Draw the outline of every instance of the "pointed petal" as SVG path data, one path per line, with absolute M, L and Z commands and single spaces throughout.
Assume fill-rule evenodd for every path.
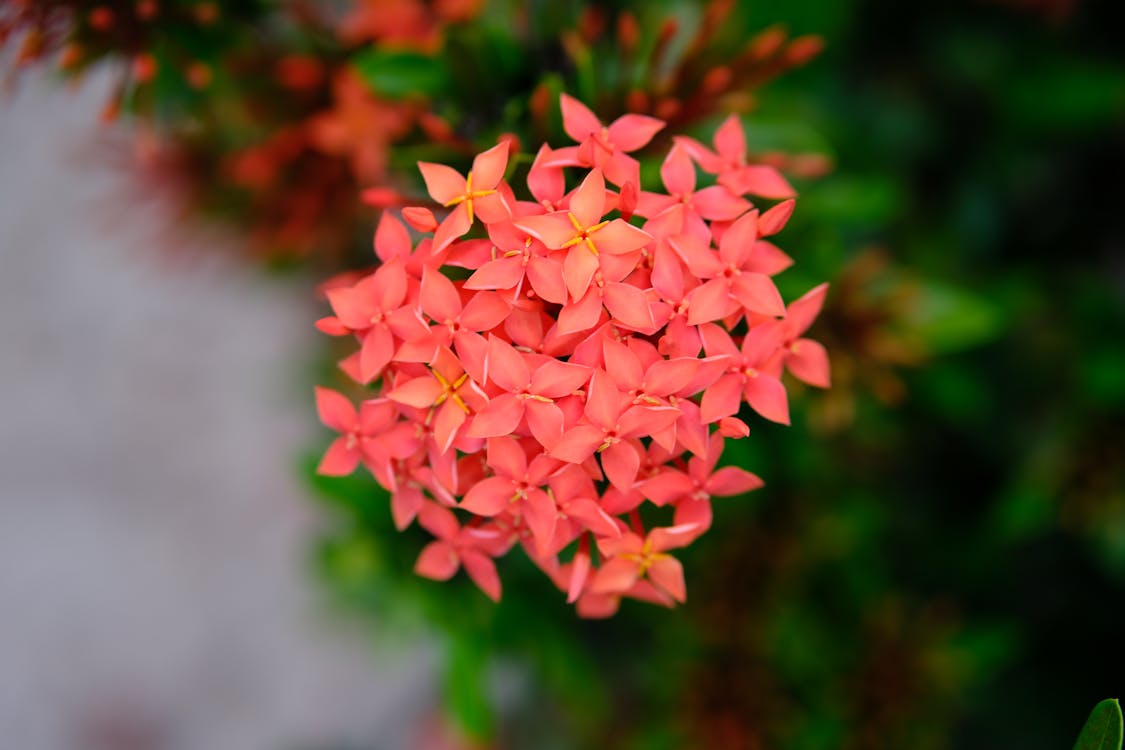
M 714 185 L 703 189 L 695 193 L 692 204 L 701 217 L 710 221 L 733 221 L 751 208 L 751 204 L 733 193 L 723 185 Z
M 466 494 L 459 507 L 474 514 L 489 517 L 494 516 L 506 510 L 515 496 L 515 489 L 511 480 L 503 477 L 488 477 L 474 484 Z
M 743 260 L 749 257 L 752 249 L 759 236 L 758 211 L 754 210 L 747 213 L 732 224 L 723 235 L 719 243 L 719 254 L 723 262 L 727 264 L 743 265 Z
M 643 377 L 647 393 L 663 396 L 677 393 L 689 383 L 699 369 L 698 359 L 685 357 L 654 362 L 648 369 Z
M 600 454 L 601 458 L 601 465 L 606 476 L 613 485 L 624 492 L 632 489 L 635 483 L 640 463 L 640 458 L 635 447 L 626 440 L 612 445 Z
M 435 441 L 443 454 L 449 451 L 460 427 L 467 420 L 467 414 L 456 402 L 450 399 L 438 407 L 433 423 Z
M 701 418 L 704 423 L 711 423 L 723 417 L 730 416 L 737 414 L 742 398 L 742 384 L 740 376 L 733 374 L 728 374 L 719 379 L 716 383 L 705 390 L 701 404 Z
M 487 441 L 487 463 L 499 476 L 503 476 L 513 480 L 523 479 L 528 470 L 527 457 L 518 441 L 511 437 L 493 437 Z
M 653 237 L 643 230 L 621 219 L 615 219 L 591 236 L 598 251 L 616 255 L 623 255 L 643 248 L 653 241 Z
M 447 320 L 457 319 L 461 315 L 462 306 L 459 292 L 453 283 L 439 271 L 427 266 L 423 271 L 419 300 L 422 309 L 434 322 L 442 323 Z
M 729 466 L 719 469 L 706 481 L 706 490 L 711 495 L 723 497 L 743 494 L 762 487 L 764 483 L 759 477 L 738 467 Z
M 590 590 L 595 593 L 622 593 L 628 590 L 639 578 L 639 566 L 635 563 L 619 557 L 614 557 L 603 563 L 596 573 L 590 584 Z
M 739 303 L 730 296 L 730 285 L 725 278 L 717 277 L 694 289 L 689 296 L 688 324 L 694 326 L 722 319 L 737 309 Z
M 558 322 L 558 332 L 565 335 L 589 330 L 597 326 L 602 316 L 602 298 L 591 288 L 578 302 L 573 302 L 564 306 L 559 313 Z
M 377 256 L 385 262 L 395 258 L 409 258 L 413 248 L 409 233 L 404 225 L 392 216 L 389 211 L 384 211 L 380 219 L 374 238 L 374 248 Z
M 464 235 L 472 225 L 472 221 L 469 216 L 466 203 L 460 203 L 453 210 L 440 224 L 434 235 L 431 248 L 431 255 L 439 255 L 454 241 Z
M 785 314 L 784 302 L 771 278 L 763 274 L 751 273 L 743 273 L 732 280 L 731 293 L 746 310 L 768 316 L 780 316 Z
M 586 552 L 579 550 L 574 557 L 567 590 L 567 604 L 573 603 L 577 600 L 583 589 L 588 578 L 591 567 L 591 562 L 590 555 Z
M 593 371 L 587 395 L 584 412 L 587 418 L 594 424 L 607 429 L 612 429 L 616 425 L 625 405 L 626 397 L 618 389 L 606 371 L 598 369 Z
M 686 601 L 686 589 L 682 564 L 676 558 L 667 557 L 658 560 L 651 565 L 647 571 L 648 579 L 678 602 L 682 603 Z
M 461 174 L 447 165 L 435 163 L 419 162 L 418 166 L 425 181 L 430 196 L 438 203 L 443 205 L 466 193 L 466 180 Z
M 495 564 L 492 559 L 481 553 L 472 551 L 463 551 L 462 556 L 462 562 L 466 572 L 480 590 L 493 601 L 498 602 L 501 597 L 501 582 Z
M 830 388 L 830 368 L 828 355 L 823 345 L 813 339 L 801 338 L 791 344 L 788 355 L 785 360 L 786 367 L 797 378 L 810 385 L 822 388 Z
M 608 283 L 604 289 L 604 304 L 616 322 L 634 330 L 645 332 L 650 332 L 656 327 L 653 316 L 651 305 L 645 293 L 641 290 L 629 284 L 623 283 Z
M 691 194 L 695 191 L 696 179 L 695 166 L 685 149 L 678 146 L 673 146 L 661 166 L 661 176 L 668 193 L 672 196 L 679 196 Z
M 550 448 L 549 455 L 565 462 L 579 464 L 591 456 L 604 439 L 604 432 L 599 428 L 589 425 L 577 425 L 563 433 L 562 437 Z
M 603 352 L 603 361 L 611 378 L 618 389 L 626 392 L 640 387 L 644 374 L 643 366 L 637 355 L 624 344 L 614 339 L 608 337 L 602 342 Z
M 505 393 L 491 399 L 485 407 L 473 417 L 467 433 L 468 437 L 483 438 L 510 435 L 516 430 L 524 414 L 524 408 L 519 398 L 509 393 Z
M 469 330 L 479 332 L 488 331 L 499 325 L 507 316 L 510 310 L 510 305 L 494 292 L 483 291 L 473 295 L 465 306 L 460 316 L 461 324 Z
M 746 144 L 744 128 L 738 115 L 730 114 L 716 131 L 713 139 L 716 149 L 720 155 L 729 161 L 737 162 L 744 158 L 746 153 Z
M 646 498 L 659 506 L 673 504 L 693 492 L 695 488 L 691 479 L 681 472 L 672 470 L 665 470 L 654 477 L 641 483 L 638 488 Z
M 527 418 L 528 427 L 536 441 L 546 449 L 555 444 L 562 437 L 565 420 L 562 412 L 556 404 L 532 400 L 525 401 L 524 413 Z
M 565 176 L 562 168 L 549 166 L 545 163 L 551 156 L 551 148 L 545 144 L 540 149 L 527 175 L 527 182 L 528 188 L 537 201 L 556 203 L 565 195 Z
M 429 408 L 444 391 L 441 385 L 433 376 L 425 375 L 420 377 L 411 379 L 391 390 L 386 397 L 393 401 L 417 408 Z
M 769 420 L 783 424 L 790 424 L 787 396 L 784 386 L 776 377 L 760 373 L 757 377 L 748 378 L 745 385 L 745 395 L 747 403 L 759 414 Z
M 347 432 L 353 429 L 358 423 L 356 410 L 350 400 L 338 392 L 327 388 L 316 386 L 315 391 L 316 404 L 319 418 L 323 424 L 338 432 Z
M 825 283 L 814 288 L 789 305 L 786 317 L 791 336 L 799 336 L 808 330 L 822 309 L 829 285 Z
M 567 288 L 565 283 L 563 265 L 557 261 L 545 258 L 535 258 L 527 265 L 526 270 L 527 277 L 534 291 L 543 299 L 554 304 L 564 304 L 567 299 Z
M 564 260 L 563 267 L 563 275 L 566 286 L 573 300 L 580 301 L 589 288 L 592 280 L 599 267 L 598 259 L 583 243 L 570 248 Z
M 562 362 L 552 359 L 546 359 L 536 369 L 531 378 L 530 392 L 550 398 L 560 398 L 571 394 L 580 389 L 588 382 L 592 372 L 590 368 L 580 365 Z
M 574 141 L 581 142 L 587 139 L 590 135 L 600 132 L 603 126 L 594 113 L 580 101 L 564 93 L 560 97 L 560 101 L 564 130 Z
M 793 198 L 797 193 L 776 168 L 766 165 L 750 165 L 724 173 L 720 178 L 720 183 L 740 195 L 748 194 L 771 199 L 782 199 Z
M 510 289 L 517 286 L 524 277 L 524 268 L 519 257 L 502 257 L 486 263 L 474 272 L 465 282 L 465 288 L 472 290 L 487 290 Z
M 547 554 L 555 534 L 556 525 L 558 521 L 558 512 L 555 504 L 548 494 L 540 489 L 532 489 L 528 494 L 522 505 L 522 510 L 537 547 L 540 554 Z
M 360 373 L 363 383 L 369 383 L 381 374 L 383 369 L 394 355 L 394 341 L 390 332 L 384 325 L 375 325 L 364 335 L 360 351 Z
M 508 391 L 516 392 L 526 388 L 531 380 L 531 374 L 523 355 L 512 346 L 495 335 L 489 335 L 488 376 L 489 381 Z
M 615 120 L 608 128 L 609 140 L 621 151 L 630 152 L 635 151 L 647 145 L 658 132 L 665 127 L 665 122 L 653 117 L 636 114 L 626 114 Z
M 399 487 L 391 496 L 391 508 L 393 521 L 397 530 L 401 531 L 407 528 L 417 515 L 423 503 L 423 496 L 421 491 L 414 487 Z
M 475 157 L 470 174 L 473 176 L 473 191 L 495 189 L 504 175 L 507 165 L 509 153 L 509 143 L 506 139 L 498 144 Z
M 605 182 L 602 172 L 598 169 L 593 169 L 570 196 L 569 211 L 577 220 L 581 227 L 591 227 L 599 222 L 604 214 L 606 195 Z
M 328 476 L 343 476 L 350 475 L 358 465 L 361 455 L 359 450 L 355 447 L 348 448 L 346 439 L 341 437 L 333 441 L 319 463 L 317 473 Z

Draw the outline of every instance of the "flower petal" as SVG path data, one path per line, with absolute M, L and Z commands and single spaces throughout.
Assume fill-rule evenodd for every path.
M 562 362 L 552 359 L 545 359 L 536 369 L 531 378 L 530 392 L 550 398 L 558 398 L 569 395 L 582 388 L 590 379 L 592 372 L 590 368 L 580 365 Z
M 606 195 L 605 182 L 602 172 L 598 169 L 593 169 L 586 177 L 579 186 L 571 194 L 569 204 L 569 211 L 575 218 L 581 227 L 590 227 L 600 222 L 605 210 Z
M 564 432 L 562 436 L 549 450 L 549 455 L 565 462 L 579 464 L 591 456 L 604 439 L 604 431 L 591 425 L 584 424 L 575 426 Z
M 346 438 L 341 437 L 333 441 L 319 463 L 317 473 L 328 476 L 346 476 L 351 474 L 358 465 L 361 455 L 357 447 L 348 447 Z
M 632 489 L 635 483 L 640 463 L 640 458 L 635 447 L 629 442 L 625 441 L 613 444 L 600 454 L 602 467 L 606 476 L 613 485 L 624 491 Z
M 649 568 L 647 572 L 650 581 L 678 602 L 682 603 L 686 601 L 686 588 L 682 564 L 677 559 L 670 557 L 665 557 L 654 562 Z
M 605 286 L 603 296 L 605 305 L 616 322 L 634 330 L 647 333 L 656 328 L 649 299 L 643 291 L 629 284 L 623 283 L 609 283 Z
M 494 516 L 506 510 L 515 496 L 515 488 L 511 479 L 504 477 L 488 477 L 474 484 L 466 494 L 459 507 L 474 514 L 489 517 Z
M 580 101 L 564 93 L 560 97 L 560 103 L 564 130 L 575 142 L 582 142 L 593 134 L 599 133 L 602 129 L 602 124 L 595 114 Z
M 315 391 L 316 404 L 319 418 L 323 424 L 338 432 L 347 432 L 356 427 L 358 422 L 356 410 L 350 400 L 338 392 L 327 388 L 316 386 Z
M 665 122 L 653 117 L 637 114 L 626 114 L 616 119 L 608 128 L 609 140 L 620 150 L 626 152 L 635 151 L 647 145 L 658 132 L 665 127 Z
M 676 145 L 670 150 L 661 167 L 661 177 L 668 193 L 673 197 L 687 195 L 694 193 L 696 182 L 695 166 L 686 150 Z
M 474 191 L 495 189 L 504 175 L 507 165 L 509 153 L 509 143 L 506 139 L 495 146 L 477 155 L 474 159 L 470 173 L 473 179 L 472 187 Z
M 462 551 L 462 562 L 466 572 L 480 590 L 493 601 L 498 602 L 501 597 L 501 582 L 495 564 L 492 559 L 481 553 L 473 551 Z
M 723 417 L 731 416 L 737 413 L 742 399 L 742 378 L 736 374 L 726 374 L 704 392 L 701 404 L 701 420 L 705 423 L 714 422 Z
M 743 494 L 762 487 L 764 483 L 759 477 L 738 467 L 728 466 L 718 470 L 707 480 L 706 489 L 709 494 L 722 497 Z
M 756 377 L 747 378 L 745 386 L 745 395 L 747 403 L 759 414 L 769 420 L 786 425 L 790 423 L 787 396 L 784 386 L 776 377 L 759 373 Z
M 524 407 L 519 398 L 509 393 L 505 393 L 491 399 L 485 407 L 474 416 L 467 432 L 468 437 L 481 438 L 495 437 L 512 434 L 518 426 L 524 414 Z
M 444 541 L 434 541 L 424 547 L 415 564 L 414 569 L 416 574 L 433 580 L 444 581 L 450 579 L 457 571 L 460 565 L 460 561 L 453 547 Z
M 427 266 L 423 271 L 419 300 L 420 307 L 430 318 L 439 323 L 459 318 L 462 311 L 462 305 L 460 295 L 455 285 L 439 271 Z
M 466 193 L 466 178 L 449 166 L 437 163 L 419 162 L 418 167 L 421 172 L 430 195 L 437 203 L 444 205 Z
M 508 391 L 516 392 L 526 388 L 531 381 L 532 377 L 523 355 L 508 343 L 496 336 L 490 334 L 489 338 L 488 361 L 488 380 L 493 383 Z

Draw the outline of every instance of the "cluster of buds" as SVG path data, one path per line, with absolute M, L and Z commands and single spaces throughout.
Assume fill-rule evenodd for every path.
M 639 163 L 629 154 L 647 145 L 665 123 L 652 117 L 627 114 L 606 127 L 579 101 L 563 96 L 564 129 L 578 145 L 558 149 L 542 146 L 526 176 L 528 195 L 518 196 L 505 178 L 509 159 L 508 141 L 477 155 L 467 176 L 440 164 L 419 164 L 431 197 L 450 211 L 439 220 L 428 208 L 404 208 L 402 222 L 385 212 L 373 240 L 381 264 L 371 275 L 327 289 L 333 314 L 317 324 L 326 334 L 356 337 L 360 348 L 340 364 L 346 375 L 378 394 L 356 406 L 339 392 L 318 388 L 317 403 L 322 422 L 340 433 L 319 465 L 322 474 L 347 475 L 362 463 L 391 495 L 391 513 L 400 530 L 416 521 L 436 538 L 421 551 L 415 571 L 445 581 L 462 568 L 489 597 L 498 600 L 502 589 L 494 560 L 519 544 L 585 617 L 611 616 L 625 596 L 670 606 L 687 598 L 682 565 L 669 553 L 696 540 L 712 523 L 711 497 L 739 495 L 761 486 L 761 479 L 739 467 L 716 468 L 726 439 L 746 437 L 750 427 L 738 417 L 742 405 L 774 423 L 790 421 L 783 369 L 812 386 L 828 386 L 828 358 L 822 345 L 803 337 L 822 305 L 826 287 L 821 285 L 786 307 L 771 277 L 791 265 L 791 259 L 768 239 L 781 230 L 793 211 L 792 188 L 773 168 L 748 164 L 742 124 L 733 116 L 718 129 L 713 148 L 688 138 L 675 138 L 661 169 L 664 192 L 641 191 Z M 746 196 L 781 201 L 762 212 Z M 709 187 L 697 186 L 698 170 L 717 176 Z M 582 180 L 568 192 L 567 173 Z M 406 223 L 423 237 L 416 244 Z

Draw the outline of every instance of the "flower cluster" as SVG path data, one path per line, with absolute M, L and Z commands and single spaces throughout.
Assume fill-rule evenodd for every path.
M 711 498 L 742 494 L 762 485 L 758 477 L 738 467 L 716 468 L 726 438 L 744 438 L 750 429 L 738 416 L 743 403 L 769 421 L 789 423 L 783 370 L 814 386 L 829 385 L 828 359 L 823 346 L 803 336 L 821 307 L 826 287 L 821 285 L 786 307 L 771 278 L 792 262 L 769 238 L 782 229 L 793 210 L 792 187 L 771 167 L 748 164 L 742 125 L 733 116 L 718 129 L 713 148 L 687 138 L 675 138 L 661 169 L 664 191 L 642 191 L 635 151 L 646 146 L 665 123 L 646 115 L 625 115 L 606 127 L 582 103 L 563 95 L 564 129 L 578 144 L 558 149 L 542 146 L 527 174 L 528 196 L 518 196 L 505 178 L 509 160 L 508 141 L 477 155 L 467 175 L 440 164 L 419 164 L 431 197 L 451 210 L 440 219 L 426 208 L 406 208 L 402 222 L 385 212 L 375 235 L 377 271 L 326 291 L 334 314 L 317 323 L 326 334 L 356 337 L 360 349 L 340 364 L 350 377 L 379 394 L 356 407 L 341 393 L 318 388 L 317 401 L 322 422 L 340 433 L 320 463 L 322 474 L 348 474 L 362 463 L 391 494 L 391 512 L 400 530 L 416 521 L 436 538 L 420 552 L 416 572 L 443 581 L 462 568 L 490 598 L 500 599 L 501 585 L 494 561 L 519 543 L 583 616 L 609 616 L 624 595 L 669 606 L 686 598 L 682 566 L 669 552 L 692 542 L 712 525 Z M 761 212 L 746 196 L 782 201 Z M 697 170 L 716 175 L 713 185 L 699 187 Z M 567 174 L 582 180 L 568 192 Z M 415 244 L 407 224 L 423 237 Z

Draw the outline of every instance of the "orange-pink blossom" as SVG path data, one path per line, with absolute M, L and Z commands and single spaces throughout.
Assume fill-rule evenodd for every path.
M 579 146 L 540 149 L 523 188 L 506 182 L 510 151 L 507 140 L 479 155 L 466 176 L 439 164 L 420 164 L 431 197 L 450 210 L 439 218 L 423 207 L 403 209 L 403 218 L 421 238 L 416 240 L 399 220 L 385 212 L 374 240 L 380 268 L 357 280 L 341 280 L 327 293 L 334 313 L 317 324 L 326 334 L 355 337 L 359 347 L 340 367 L 370 392 L 357 411 L 341 393 L 318 389 L 321 419 L 340 434 L 321 464 L 323 473 L 346 474 L 362 463 L 391 495 L 391 511 L 398 529 L 416 521 L 435 537 L 419 554 L 416 572 L 443 581 L 462 568 L 487 595 L 498 600 L 502 585 L 494 560 L 519 545 L 585 617 L 611 616 L 624 596 L 670 606 L 686 599 L 685 576 L 673 551 L 691 543 L 713 524 L 711 498 L 738 495 L 762 486 L 760 478 L 738 467 L 716 467 L 726 440 L 746 437 L 754 413 L 777 423 L 790 420 L 783 370 L 811 385 L 828 387 L 829 373 L 825 348 L 805 336 L 827 293 L 823 284 L 786 307 L 772 279 L 793 261 L 769 239 L 782 230 L 794 208 L 792 199 L 770 206 L 759 198 L 791 198 L 789 185 L 746 164 L 741 126 L 735 118 L 723 123 L 712 150 L 690 139 L 677 139 L 661 169 L 664 191 L 641 191 L 632 152 L 645 146 L 664 124 L 653 118 L 626 115 L 605 128 L 580 102 L 563 97 L 565 128 Z M 717 177 L 700 188 L 698 168 Z

